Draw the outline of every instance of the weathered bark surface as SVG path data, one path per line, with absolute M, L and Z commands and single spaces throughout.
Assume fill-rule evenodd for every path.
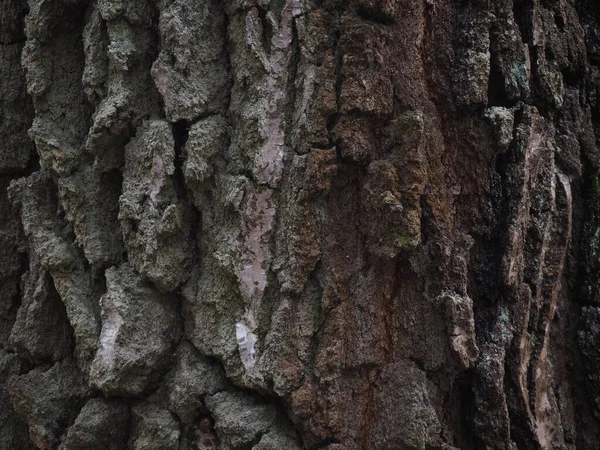
M 600 443 L 600 8 L 594 0 L 29 0 L 3 0 L 0 15 L 0 449 L 120 450 L 415 449 L 599 449 Z

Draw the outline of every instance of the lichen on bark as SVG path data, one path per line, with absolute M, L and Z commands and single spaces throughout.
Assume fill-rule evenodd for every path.
M 596 449 L 600 440 L 600 263 L 600 96 L 600 9 L 593 0 L 509 0 L 456 2 L 425 0 L 5 0 L 0 9 L 0 449 L 346 450 L 423 449 Z

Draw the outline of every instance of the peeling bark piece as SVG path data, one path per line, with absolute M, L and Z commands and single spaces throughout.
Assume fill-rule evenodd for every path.
M 476 362 L 479 351 L 476 344 L 475 327 L 473 309 L 473 301 L 467 296 L 463 296 L 453 293 L 447 292 L 442 295 L 441 303 L 445 304 L 446 314 L 446 323 L 450 340 L 450 346 L 454 353 L 461 369 L 466 369 L 472 366 Z
M 166 8 L 161 11 L 159 24 L 162 49 L 152 68 L 152 74 L 155 83 L 165 102 L 166 119 L 173 122 L 181 120 L 192 121 L 203 115 L 224 112 L 228 99 L 228 87 L 230 80 L 228 73 L 225 49 L 225 19 L 222 9 L 222 3 L 217 0 L 175 0 Z
M 150 279 L 163 292 L 173 291 L 187 278 L 192 258 L 192 246 L 189 241 L 189 221 L 185 221 L 185 207 L 178 199 L 174 184 L 175 163 L 175 145 L 171 126 L 167 121 L 155 120 L 144 123 L 137 135 L 126 147 L 126 160 L 119 215 L 125 245 L 129 255 L 129 260 L 135 269 Z
M 98 351 L 91 367 L 90 379 L 92 384 L 106 393 L 112 395 L 136 396 L 141 394 L 164 373 L 170 362 L 170 355 L 179 338 L 180 333 L 177 306 L 173 299 L 155 291 L 127 264 L 106 271 L 107 292 L 100 301 L 102 310 L 102 329 L 100 334 Z
M 129 414 L 128 408 L 126 404 L 118 400 L 90 399 L 81 410 L 75 422 L 68 430 L 63 441 L 58 450 L 121 450 L 126 448 Z
M 46 371 L 39 367 L 23 375 L 16 376 L 10 379 L 8 385 L 11 401 L 16 411 L 27 423 L 29 427 L 30 438 L 39 449 L 49 450 L 57 446 L 60 438 L 66 427 L 74 421 L 90 393 L 83 377 L 77 368 L 73 360 L 66 360 L 56 364 Z
M 491 107 L 486 110 L 485 116 L 491 123 L 498 148 L 503 152 L 507 151 L 513 140 L 514 116 L 515 110 L 501 107 Z
M 519 161 L 512 164 L 507 170 L 511 179 L 509 194 L 508 246 L 502 261 L 502 274 L 507 285 L 517 286 L 526 279 L 537 283 L 538 273 L 543 262 L 544 249 L 548 244 L 546 228 L 551 224 L 551 213 L 555 200 L 556 181 L 554 160 L 555 146 L 554 138 L 555 130 L 539 112 L 537 108 L 526 106 L 523 110 L 523 117 L 515 132 L 515 144 L 519 150 L 518 155 Z M 535 261 L 528 264 L 529 260 Z
M 179 450 L 180 429 L 179 424 L 168 410 L 153 404 L 144 404 L 133 409 L 133 427 L 130 442 L 130 448 L 133 450 Z

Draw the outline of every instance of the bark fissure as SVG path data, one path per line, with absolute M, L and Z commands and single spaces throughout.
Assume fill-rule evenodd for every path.
M 285 0 L 200 0 L 130 1 L 8 0 L 0 6 L 0 416 L 4 424 L 0 448 L 215 450 L 242 449 L 386 450 L 391 449 L 595 449 L 600 438 L 600 263 L 600 138 L 600 11 L 594 2 L 510 0 L 492 2 Z

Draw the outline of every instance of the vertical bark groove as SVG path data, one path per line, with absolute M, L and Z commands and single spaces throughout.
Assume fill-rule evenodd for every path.
M 592 0 L 516 0 L 445 2 L 437 0 L 6 0 L 0 7 L 0 421 L 0 449 L 314 450 L 393 449 L 596 449 L 600 438 L 600 263 L 600 154 L 597 135 L 600 129 L 600 10 Z

